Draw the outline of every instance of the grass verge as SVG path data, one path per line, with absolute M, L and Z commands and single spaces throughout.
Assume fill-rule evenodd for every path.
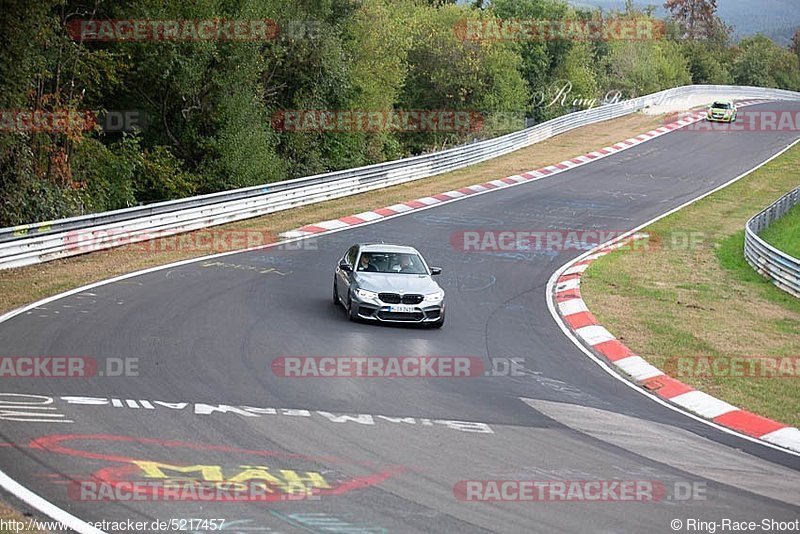
M 791 378 L 753 376 L 749 366 L 742 371 L 726 372 L 736 359 L 760 356 L 783 357 L 789 362 L 800 360 L 800 300 L 778 289 L 750 268 L 743 257 L 744 225 L 750 217 L 796 186 L 800 175 L 800 144 L 734 184 L 655 223 L 642 231 L 660 236 L 662 246 L 613 252 L 593 262 L 581 280 L 581 295 L 598 320 L 635 352 L 661 369 L 675 369 L 675 359 L 699 357 L 721 361 L 717 371 L 697 372 L 690 369 L 672 376 L 737 406 L 791 425 L 800 426 L 800 390 L 797 373 Z M 800 224 L 794 218 L 775 231 L 780 239 L 800 245 Z M 696 246 L 680 246 L 692 235 L 698 238 Z
M 800 258 L 800 204 L 798 204 L 782 217 L 773 223 L 760 234 L 760 237 L 768 243 L 789 255 L 795 258 Z
M 555 137 L 496 159 L 453 172 L 388 188 L 267 215 L 216 227 L 220 230 L 257 230 L 274 236 L 307 224 L 340 217 L 527 171 L 562 161 L 618 142 L 662 125 L 664 117 L 639 113 L 585 127 Z M 117 275 L 193 257 L 206 255 L 210 252 L 183 250 L 164 250 L 175 246 L 173 241 L 161 243 L 157 240 L 143 252 L 132 247 L 101 251 L 23 268 L 0 271 L 0 312 L 7 311 L 50 295 Z

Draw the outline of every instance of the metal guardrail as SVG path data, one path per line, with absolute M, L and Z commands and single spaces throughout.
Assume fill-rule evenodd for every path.
M 623 116 L 670 100 L 688 98 L 698 94 L 719 94 L 720 98 L 761 98 L 779 100 L 800 100 L 800 93 L 790 91 L 752 87 L 696 85 L 675 88 L 617 103 L 573 113 L 506 135 L 442 151 L 384 163 L 240 189 L 71 218 L 0 229 L 0 269 L 29 265 L 127 243 L 175 234 L 226 223 L 429 177 L 495 158 L 579 127 Z
M 766 243 L 758 234 L 769 226 L 800 202 L 800 186 L 780 198 L 768 207 L 750 219 L 746 224 L 744 252 L 746 260 L 755 270 L 771 280 L 778 287 L 796 297 L 800 298 L 800 260 L 789 255 Z

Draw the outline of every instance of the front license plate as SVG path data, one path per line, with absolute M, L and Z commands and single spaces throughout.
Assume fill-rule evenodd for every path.
M 414 306 L 406 305 L 394 305 L 390 306 L 390 312 L 407 313 L 412 313 L 416 311 Z

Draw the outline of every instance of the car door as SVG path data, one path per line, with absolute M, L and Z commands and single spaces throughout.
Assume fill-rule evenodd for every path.
M 358 251 L 358 246 L 354 244 L 347 252 L 340 261 L 349 265 L 351 268 L 350 272 L 343 270 L 337 265 L 336 271 L 337 279 L 337 290 L 341 300 L 346 303 L 349 298 L 349 292 L 356 263 L 355 262 Z

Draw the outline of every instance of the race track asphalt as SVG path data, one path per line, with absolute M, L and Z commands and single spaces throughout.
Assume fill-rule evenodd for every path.
M 470 230 L 491 231 L 629 230 L 726 182 L 770 157 L 798 137 L 798 132 L 704 132 L 679 130 L 584 166 L 548 178 L 319 237 L 294 250 L 264 249 L 169 267 L 59 299 L 0 323 L 1 355 L 81 355 L 98 359 L 138 358 L 138 376 L 78 378 L 3 378 L 2 471 L 63 509 L 87 521 L 224 517 L 226 532 L 670 532 L 670 520 L 707 520 L 793 520 L 800 516 L 800 458 L 724 433 L 655 403 L 604 372 L 565 337 L 549 313 L 544 288 L 553 271 L 583 251 L 464 252 L 452 243 L 454 233 Z M 382 242 L 411 244 L 445 272 L 437 279 L 447 292 L 447 324 L 440 330 L 351 323 L 331 301 L 332 272 L 337 260 L 352 242 Z M 516 375 L 448 378 L 286 378 L 273 372 L 272 360 L 285 356 L 376 356 L 463 356 L 522 359 L 525 369 Z M 74 481 L 160 481 L 173 478 L 244 479 L 256 472 L 273 474 L 285 482 L 295 473 L 322 486 L 322 494 L 302 499 L 279 492 L 267 502 L 96 501 L 75 491 Z M 598 480 L 644 481 L 667 492 L 653 501 L 471 502 L 458 498 L 461 482 L 508 479 L 575 481 Z M 780 103 L 780 109 L 800 110 L 800 103 Z

